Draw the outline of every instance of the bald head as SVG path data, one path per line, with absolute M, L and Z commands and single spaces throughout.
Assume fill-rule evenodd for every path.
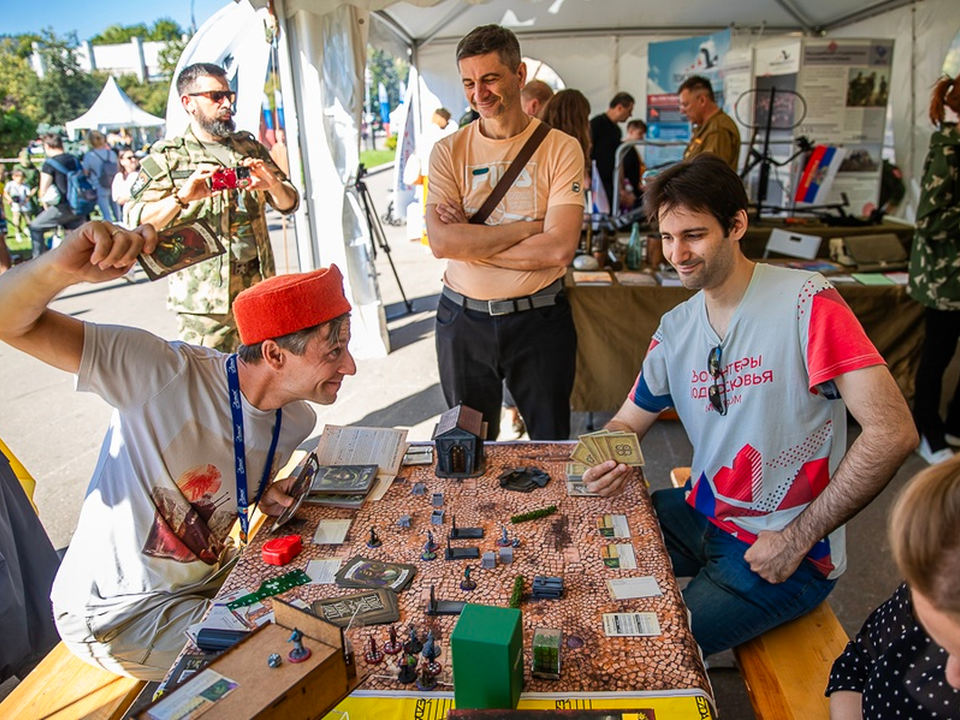
M 553 91 L 548 84 L 540 80 L 531 80 L 525 84 L 521 91 L 521 103 L 524 111 L 527 115 L 541 119 L 545 105 L 553 97 Z

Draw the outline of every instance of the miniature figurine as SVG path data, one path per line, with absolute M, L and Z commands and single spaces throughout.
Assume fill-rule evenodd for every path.
M 507 530 L 506 526 L 502 526 L 502 531 L 501 538 L 497 540 L 496 544 L 500 547 L 506 547 L 511 545 L 511 540 L 509 539 Z
M 298 628 L 295 628 L 287 642 L 293 642 L 294 646 L 288 655 L 288 659 L 294 663 L 299 663 L 308 659 L 311 655 L 311 649 L 304 647 L 302 642 L 303 634 Z
M 384 653 L 379 650 L 377 646 L 375 637 L 371 635 L 369 638 L 369 651 L 364 655 L 365 661 L 369 664 L 378 664 L 384 660 Z
M 404 644 L 404 649 L 407 654 L 411 655 L 415 655 L 421 651 L 423 647 L 423 643 L 419 640 L 415 626 L 411 623 L 409 627 L 409 638 L 408 642 Z
M 417 676 L 416 683 L 417 687 L 422 691 L 432 691 L 438 684 L 435 674 L 431 673 L 425 663 L 421 668 L 419 675 Z
M 435 541 L 434 535 L 433 535 L 432 531 L 428 530 L 427 532 L 428 542 L 429 547 L 431 551 L 435 551 L 440 547 Z
M 428 660 L 434 660 L 440 653 L 440 649 L 436 646 L 433 632 L 431 628 L 428 632 L 427 638 L 421 653 L 424 658 Z
M 421 554 L 421 559 L 425 561 L 430 561 L 435 560 L 437 556 L 431 547 L 431 541 L 428 539 L 424 546 L 423 550 Z
M 370 536 L 367 542 L 367 547 L 372 548 L 377 548 L 381 546 L 382 542 L 378 536 L 374 527 L 370 527 Z
M 267 663 L 270 668 L 276 668 L 280 667 L 282 663 L 282 659 L 280 654 L 276 653 L 273 653 L 268 656 Z
M 415 681 L 417 677 L 417 661 L 416 656 L 412 654 L 402 656 L 399 667 L 398 681 L 405 684 L 409 684 Z
M 391 625 L 389 629 L 389 641 L 383 645 L 383 652 L 392 655 L 398 654 L 402 649 L 402 645 L 398 640 L 395 626 Z
M 464 580 L 462 580 L 460 584 L 460 588 L 465 591 L 471 591 L 477 588 L 477 584 L 475 581 L 471 580 L 470 573 L 471 575 L 471 570 L 470 566 L 466 566 L 464 570 Z

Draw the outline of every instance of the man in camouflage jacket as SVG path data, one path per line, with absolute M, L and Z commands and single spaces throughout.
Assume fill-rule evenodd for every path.
M 149 156 L 142 162 L 140 174 L 132 189 L 128 221 L 134 226 L 148 222 L 158 229 L 203 219 L 210 224 L 226 249 L 226 254 L 186 268 L 169 277 L 168 308 L 178 313 L 181 340 L 231 353 L 239 342 L 231 305 L 238 292 L 276 274 L 264 210 L 266 201 L 283 214 L 293 213 L 299 205 L 299 194 L 270 157 L 268 150 L 248 132 L 236 132 L 232 118 L 235 95 L 229 88 L 224 70 L 216 65 L 201 63 L 185 67 L 176 81 L 182 105 L 190 117 L 190 128 L 181 136 L 156 143 Z M 216 171 L 245 165 L 251 172 L 248 186 L 213 191 L 210 180 Z

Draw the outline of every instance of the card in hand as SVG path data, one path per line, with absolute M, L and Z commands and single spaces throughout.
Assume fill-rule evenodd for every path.
M 295 500 L 292 504 L 284 509 L 272 528 L 274 532 L 292 519 L 310 490 L 311 484 L 319 466 L 318 460 L 315 453 L 310 453 L 305 462 L 294 484 L 287 494 Z
M 349 495 L 353 494 L 364 495 L 369 491 L 378 473 L 378 465 L 345 465 L 323 466 L 319 467 L 311 486 L 310 492 L 314 494 L 336 494 Z
M 158 233 L 159 241 L 153 253 L 149 254 L 140 253 L 138 260 L 151 281 L 156 280 L 200 262 L 218 256 L 226 251 L 208 223 L 203 220 L 196 220 L 192 222 L 173 226 Z

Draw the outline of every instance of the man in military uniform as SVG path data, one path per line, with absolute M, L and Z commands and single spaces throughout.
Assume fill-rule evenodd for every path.
M 696 128 L 685 150 L 683 160 L 690 160 L 702 153 L 713 153 L 723 160 L 736 172 L 738 168 L 741 142 L 739 130 L 735 123 L 717 104 L 711 82 L 705 77 L 694 75 L 686 79 L 678 89 L 680 111 Z
M 148 222 L 158 228 L 205 219 L 218 234 L 227 252 L 223 255 L 186 268 L 170 277 L 167 307 L 178 313 L 181 340 L 229 352 L 237 347 L 238 337 L 231 304 L 240 291 L 276 274 L 264 211 L 266 202 L 285 215 L 297 210 L 300 195 L 269 156 L 269 151 L 248 132 L 234 132 L 233 111 L 235 93 L 230 90 L 224 70 L 215 64 L 199 63 L 186 67 L 176 80 L 182 106 L 190 117 L 190 126 L 182 136 L 156 143 L 150 155 L 143 160 L 139 176 L 132 189 L 128 222 L 133 226 Z M 246 187 L 214 191 L 211 181 L 216 172 L 243 166 L 251 171 Z

